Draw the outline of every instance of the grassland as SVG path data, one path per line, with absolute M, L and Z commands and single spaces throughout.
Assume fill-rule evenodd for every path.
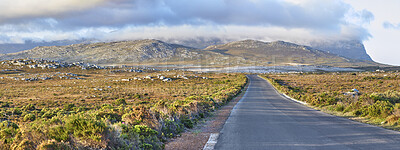
M 119 69 L 93 69 L 83 70 L 77 67 L 73 67 L 53 69 L 32 69 L 7 65 L 0 65 L 0 115 L 0 149 L 162 149 L 165 141 L 180 134 L 186 128 L 190 128 L 203 118 L 238 94 L 247 82 L 247 78 L 241 74 L 196 74 L 191 72 L 171 71 L 157 71 L 147 70 L 139 73 L 135 72 L 115 71 Z M 22 78 L 44 77 L 52 77 L 45 80 L 26 81 Z M 165 82 L 161 80 L 156 76 L 163 76 L 172 80 Z M 149 75 L 153 79 L 145 79 Z
M 306 102 L 311 106 L 329 113 L 372 124 L 377 125 L 396 130 L 400 130 L 400 87 L 400 75 L 396 72 L 364 72 L 362 73 L 316 73 L 294 74 L 275 74 L 263 75 L 261 76 L 267 79 L 280 91 L 296 99 Z

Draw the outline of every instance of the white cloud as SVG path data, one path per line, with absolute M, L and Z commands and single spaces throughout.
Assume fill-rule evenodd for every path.
M 303 43 L 314 40 L 343 39 L 350 39 L 363 40 L 369 37 L 368 31 L 364 29 L 363 24 L 367 24 L 374 16 L 366 10 L 356 11 L 341 0 L 218 0 L 95 0 L 59 0 L 55 1 L 35 0 L 2 0 L 5 2 L 0 4 L 0 10 L 7 13 L 0 13 L 0 21 L 4 21 L 0 28 L 0 41 L 5 42 L 26 40 L 47 41 L 65 39 L 95 38 L 102 40 L 119 40 L 153 38 L 159 39 L 178 38 L 215 37 L 226 39 L 240 39 L 249 38 L 263 40 L 284 40 Z
M 398 24 L 394 24 L 387 21 L 386 20 L 383 24 L 383 27 L 387 29 L 400 29 L 400 23 Z
M 17 19 L 21 19 L 31 17 L 55 17 L 61 15 L 65 13 L 72 13 L 75 11 L 80 11 L 98 6 L 106 0 L 0 0 L 0 11 L 1 9 L 0 18 L 0 22 L 4 22 Z

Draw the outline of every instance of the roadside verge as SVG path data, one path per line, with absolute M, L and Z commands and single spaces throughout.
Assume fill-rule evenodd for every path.
M 218 136 L 217 135 L 223 127 L 231 112 L 233 108 L 240 100 L 243 96 L 247 90 L 250 82 L 248 78 L 245 86 L 238 95 L 231 100 L 226 104 L 215 111 L 214 111 L 212 116 L 207 117 L 199 123 L 192 129 L 187 130 L 180 135 L 179 137 L 172 139 L 165 144 L 165 150 L 176 150 L 203 149 L 207 147 L 213 147 L 212 143 L 217 143 L 213 139 L 217 140 Z M 210 145 L 206 145 L 210 139 Z M 210 135 L 213 135 L 211 139 Z

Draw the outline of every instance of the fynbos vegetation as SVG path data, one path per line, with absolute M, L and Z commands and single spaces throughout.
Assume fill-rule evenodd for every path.
M 267 79 L 280 91 L 296 99 L 306 102 L 310 105 L 335 114 L 358 118 L 362 118 L 371 123 L 386 126 L 386 127 L 399 129 L 400 117 L 400 93 L 399 89 L 400 81 L 400 77 L 399 73 L 386 73 L 374 72 L 372 73 L 367 72 L 363 73 L 329 73 L 321 74 L 317 73 L 303 74 L 280 74 L 262 75 Z
M 116 71 L 116 69 L 90 69 L 84 70 L 75 67 L 65 68 L 50 68 L 42 69 L 24 68 L 14 69 L 10 66 L 2 65 L 0 69 L 13 71 L 0 72 L 0 149 L 163 149 L 163 143 L 169 138 L 177 136 L 186 128 L 191 128 L 202 118 L 206 117 L 211 112 L 228 101 L 241 91 L 248 79 L 242 74 L 196 74 L 189 72 L 165 71 L 148 71 L 138 72 Z M 52 75 L 56 72 L 73 74 L 82 79 L 57 78 L 53 77 L 46 80 L 17 80 L 8 77 L 19 76 L 30 76 L 37 73 Z

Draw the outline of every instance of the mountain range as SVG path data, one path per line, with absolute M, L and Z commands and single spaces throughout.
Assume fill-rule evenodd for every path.
M 359 49 L 353 50 L 358 52 L 354 52 L 344 53 L 354 49 L 346 50 L 351 44 L 342 46 L 343 51 L 325 51 L 315 48 L 282 41 L 269 42 L 265 42 L 253 40 L 247 40 L 231 42 L 226 44 L 212 45 L 202 49 L 175 44 L 168 43 L 157 40 L 148 39 L 146 40 L 124 41 L 75 44 L 64 46 L 40 46 L 32 49 L 14 53 L 0 54 L 0 60 L 20 58 L 27 58 L 57 60 L 67 62 L 79 62 L 92 63 L 104 65 L 178 65 L 226 66 L 238 65 L 243 66 L 261 66 L 284 65 L 319 65 L 348 67 L 371 66 L 382 65 L 372 61 L 366 52 L 363 46 L 358 45 Z M 357 55 L 363 57 L 354 57 L 349 55 Z M 329 49 L 329 46 L 324 47 Z

